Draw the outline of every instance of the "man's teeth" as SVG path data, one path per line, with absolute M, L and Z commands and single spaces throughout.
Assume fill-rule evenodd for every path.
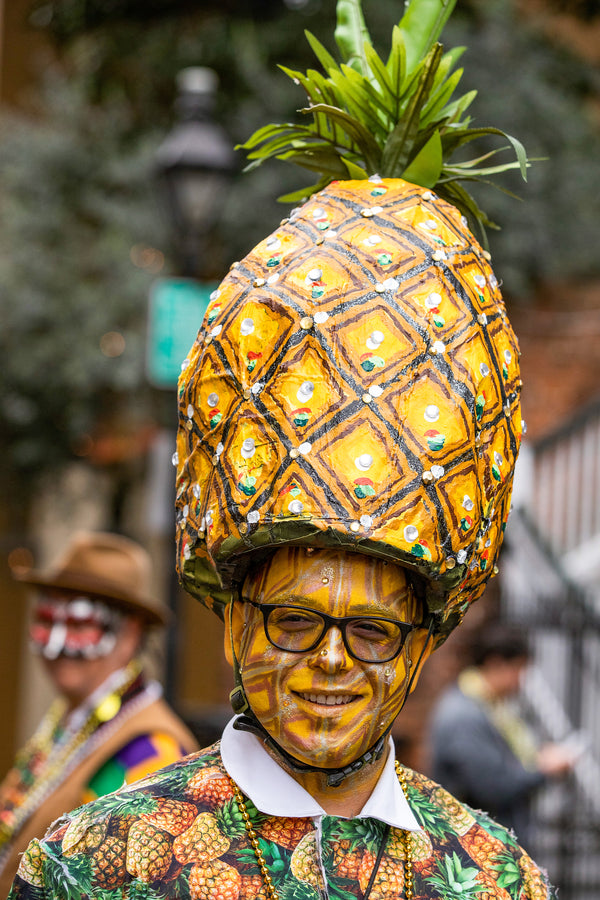
M 351 695 L 336 695 L 310 694 L 301 694 L 304 699 L 314 703 L 325 705 L 341 705 L 349 703 L 355 698 Z

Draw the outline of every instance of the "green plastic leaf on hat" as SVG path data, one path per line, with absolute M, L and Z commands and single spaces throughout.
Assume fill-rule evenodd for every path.
M 403 37 L 406 50 L 407 67 L 410 72 L 429 52 L 432 46 L 438 39 L 456 4 L 456 0 L 409 0 L 406 11 L 400 22 L 399 27 Z
M 310 32 L 306 30 L 305 32 L 305 36 L 313 51 L 323 68 L 325 72 L 329 73 L 338 68 L 338 64 L 334 58 L 318 39 Z
M 411 158 L 411 152 L 418 137 L 421 112 L 423 106 L 428 98 L 434 75 L 441 58 L 442 48 L 439 44 L 433 47 L 429 54 L 421 71 L 418 86 L 412 97 L 404 115 L 392 132 L 386 142 L 382 159 L 382 170 L 394 177 L 403 177 L 406 168 Z
M 366 75 L 368 71 L 368 65 L 363 46 L 371 42 L 360 4 L 360 0 L 338 0 L 337 7 L 337 24 L 335 32 L 336 43 L 342 55 L 344 62 L 362 75 Z
M 458 47 L 445 51 L 438 40 L 457 0 L 410 0 L 399 24 L 392 29 L 390 50 L 385 62 L 372 45 L 359 0 L 338 0 L 335 38 L 341 57 L 339 61 L 308 31 L 305 35 L 323 70 L 310 69 L 304 73 L 281 67 L 285 74 L 303 89 L 309 103 L 300 110 L 310 123 L 272 125 L 259 129 L 241 146 L 247 151 L 250 169 L 271 158 L 292 162 L 320 175 L 315 185 L 286 195 L 285 199 L 303 199 L 335 179 L 364 178 L 374 175 L 404 179 L 436 191 L 458 207 L 479 230 L 485 244 L 485 228 L 494 226 L 460 183 L 483 181 L 511 169 L 518 169 L 525 181 L 530 162 L 520 141 L 494 127 L 473 127 L 467 111 L 476 97 L 475 90 L 456 96 L 464 70 L 456 67 L 466 48 Z M 453 155 L 471 141 L 503 137 L 515 157 L 510 162 L 482 165 L 504 147 L 456 162 Z
M 433 188 L 438 182 L 442 168 L 443 162 L 442 146 L 439 133 L 435 132 L 425 145 L 414 158 L 403 173 L 403 178 L 408 181 L 426 187 Z

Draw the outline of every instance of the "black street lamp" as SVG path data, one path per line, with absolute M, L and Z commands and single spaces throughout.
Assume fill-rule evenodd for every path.
M 156 152 L 155 161 L 157 181 L 170 221 L 180 268 L 179 275 L 200 278 L 205 260 L 206 240 L 218 217 L 219 208 L 236 167 L 235 155 L 229 138 L 223 129 L 213 118 L 218 80 L 215 72 L 207 68 L 194 67 L 182 70 L 178 77 L 178 94 L 175 107 L 178 120 Z
M 210 284 L 201 279 L 218 274 L 208 270 L 209 238 L 219 217 L 220 209 L 236 167 L 236 161 L 231 141 L 223 129 L 213 118 L 218 80 L 215 72 L 206 68 L 188 68 L 179 73 L 176 105 L 177 121 L 155 153 L 155 180 L 169 221 L 178 270 L 176 277 L 157 279 L 150 295 L 149 357 L 152 383 L 175 392 L 181 360 L 195 337 L 211 288 Z M 169 576 L 168 592 L 173 618 L 166 635 L 164 685 L 166 698 L 172 702 L 176 701 L 178 647 L 177 616 L 180 592 L 172 552 L 174 521 L 174 479 L 170 478 L 163 494 L 168 497 L 167 569 Z M 183 340 L 186 348 L 176 360 L 172 358 Z M 170 471 L 161 466 L 160 470 L 170 476 Z M 176 412 L 176 405 L 172 403 L 169 408 Z

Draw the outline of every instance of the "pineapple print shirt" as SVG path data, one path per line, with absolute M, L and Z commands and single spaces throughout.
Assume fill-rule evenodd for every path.
M 42 841 L 33 841 L 24 854 L 8 900 L 86 900 L 93 897 L 103 900 L 267 900 L 264 883 L 218 744 L 66 815 Z M 396 900 L 405 896 L 404 832 L 366 807 L 358 818 L 346 819 L 306 810 L 287 810 L 288 801 L 261 787 L 256 795 L 260 811 L 243 787 L 247 809 L 279 900 L 366 900 Z M 420 774 L 407 770 L 408 814 L 422 826 L 410 835 L 415 900 L 557 900 L 545 877 L 507 831 L 484 815 L 460 804 L 443 789 Z M 265 808 L 265 795 L 280 807 L 279 815 Z M 372 878 L 381 845 L 384 850 Z M 231 748 L 225 740 L 225 757 Z

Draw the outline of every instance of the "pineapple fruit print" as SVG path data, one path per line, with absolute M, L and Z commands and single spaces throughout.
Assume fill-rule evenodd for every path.
M 108 891 L 123 885 L 127 877 L 126 860 L 127 844 L 115 836 L 108 836 L 98 847 L 92 859 L 92 868 L 96 882 L 100 888 Z
M 187 831 L 192 826 L 197 814 L 197 808 L 191 803 L 174 801 L 166 799 L 158 799 L 156 812 L 144 814 L 142 817 L 144 821 L 161 829 L 176 837 Z
M 264 882 L 243 824 L 239 820 L 225 784 L 231 784 L 216 746 L 99 800 L 66 817 L 43 841 L 32 842 L 23 857 L 9 900 L 50 900 L 61 896 L 72 900 L 172 900 L 266 900 Z M 408 801 L 423 830 L 411 834 L 415 900 L 556 900 L 543 875 L 512 837 L 486 816 L 465 808 L 428 779 L 407 770 Z M 281 900 L 321 900 L 326 896 L 340 900 L 362 900 L 385 832 L 383 823 L 375 819 L 344 819 L 326 815 L 319 821 L 261 814 L 248 799 L 246 804 L 274 885 Z M 371 892 L 370 900 L 404 900 L 404 854 L 402 832 L 393 828 L 389 832 Z M 222 788 L 206 792 L 206 784 Z
M 237 900 L 240 894 L 241 886 L 241 877 L 236 869 L 218 859 L 209 862 L 192 866 L 189 875 L 189 889 L 191 900 Z
M 191 826 L 174 841 L 173 850 L 176 859 L 183 864 L 190 862 L 208 862 L 222 856 L 229 849 L 230 842 L 226 836 L 219 830 L 217 820 L 213 814 L 206 812 L 198 815 Z
M 169 835 L 162 830 L 140 819 L 132 825 L 129 830 L 126 848 L 126 867 L 129 874 L 138 878 L 140 882 L 149 883 L 159 880 L 166 872 L 169 867 L 172 857 L 172 843 Z

